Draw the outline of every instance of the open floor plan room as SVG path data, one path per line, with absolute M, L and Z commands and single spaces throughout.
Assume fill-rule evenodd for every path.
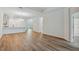
M 70 8 L 66 7 L 0 7 L 0 51 L 79 51 L 79 7 L 68 7 Z

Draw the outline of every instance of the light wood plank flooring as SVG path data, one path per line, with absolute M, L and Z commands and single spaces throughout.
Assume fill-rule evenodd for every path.
M 66 41 L 63 39 L 58 38 L 45 35 L 43 35 L 33 32 L 31 36 L 31 34 L 27 34 L 26 32 L 23 32 L 21 33 L 7 34 L 3 35 L 1 39 L 0 40 L 0 51 L 79 51 L 79 48 L 72 47 L 69 43 L 70 42 Z

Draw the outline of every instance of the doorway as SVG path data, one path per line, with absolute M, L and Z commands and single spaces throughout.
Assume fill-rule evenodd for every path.
M 73 14 L 71 18 L 71 41 L 73 46 L 78 47 L 79 47 L 79 12 L 78 12 L 74 14 Z

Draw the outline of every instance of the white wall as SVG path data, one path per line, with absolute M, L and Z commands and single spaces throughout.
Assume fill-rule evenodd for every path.
M 38 32 L 43 32 L 43 18 L 41 17 L 36 17 L 32 19 L 33 21 L 33 31 Z
M 50 35 L 56 36 L 59 37 L 64 38 L 69 41 L 71 41 L 71 18 L 74 13 L 79 12 L 79 8 L 77 7 L 73 8 L 75 7 L 71 8 L 65 8 L 67 7 L 56 10 L 53 11 L 53 10 L 49 12 L 44 14 L 44 22 L 43 20 L 44 23 L 43 28 L 44 26 L 43 31 L 44 33 Z
M 44 19 L 43 24 L 44 22 L 43 27 L 43 32 L 46 34 L 59 37 L 64 38 L 64 8 L 63 8 L 56 10 L 48 12 L 49 13 L 45 13 L 43 17 L 44 17 Z
M 2 35 L 2 27 L 3 19 L 3 15 L 0 11 L 0 39 Z
M 79 12 L 79 7 L 74 7 L 70 8 L 71 15 L 77 12 Z

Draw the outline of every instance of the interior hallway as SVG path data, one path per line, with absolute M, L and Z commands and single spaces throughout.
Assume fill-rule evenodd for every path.
M 44 34 L 44 35 L 41 34 L 36 32 L 32 32 L 30 29 L 29 32 L 25 33 L 27 32 L 16 33 L 12 34 L 7 34 L 3 35 L 1 39 L 0 40 L 0 50 L 3 51 L 79 51 L 79 48 L 72 47 L 69 43 L 71 42 L 66 41 L 66 40 L 54 37 L 49 36 Z

